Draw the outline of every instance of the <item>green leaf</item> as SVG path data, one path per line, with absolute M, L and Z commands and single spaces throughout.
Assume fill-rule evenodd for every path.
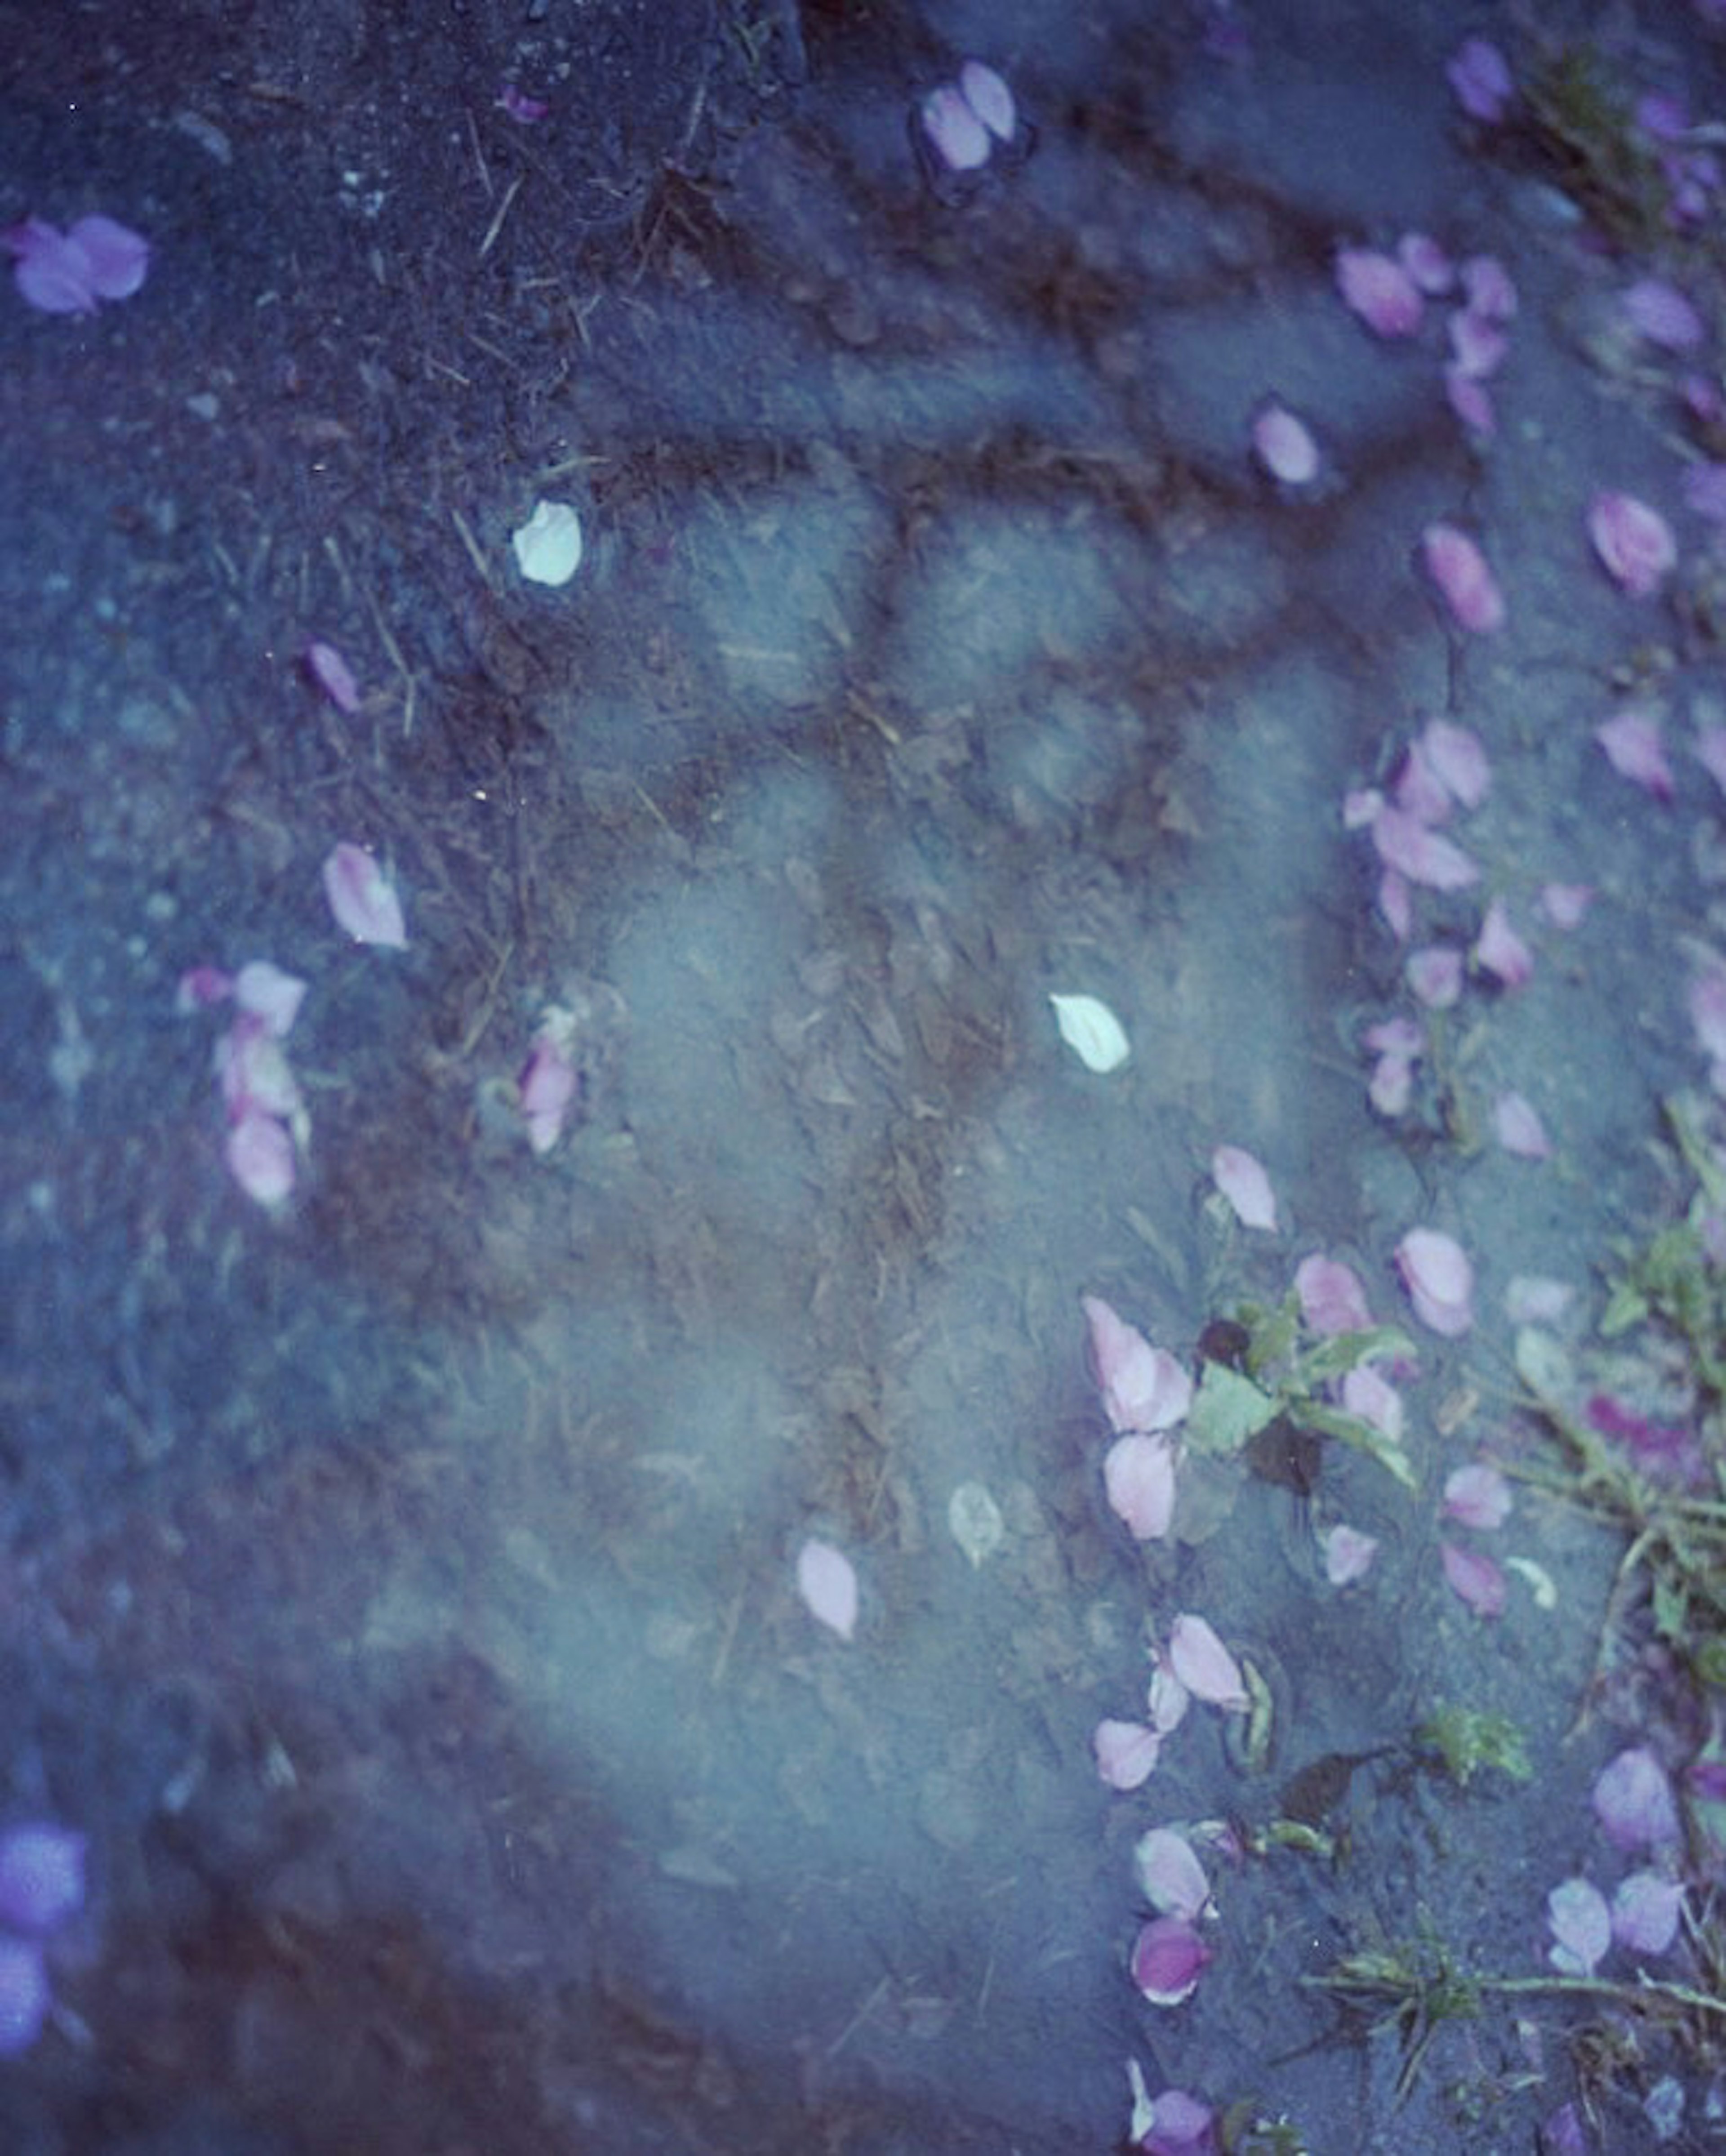
M 1688 1605 L 1688 1596 L 1679 1584 L 1665 1576 L 1657 1576 L 1654 1581 L 1652 1599 L 1655 1628 L 1659 1636 L 1670 1641 L 1682 1639 L 1685 1630 Z
M 1414 1492 L 1419 1487 L 1416 1473 L 1400 1443 L 1369 1420 L 1315 1401 L 1303 1401 L 1290 1405 L 1290 1417 L 1300 1425 L 1350 1444 L 1376 1460 L 1406 1488 Z
M 1234 1453 L 1280 1412 L 1278 1401 L 1250 1379 L 1220 1363 L 1207 1363 L 1183 1430 L 1188 1442 L 1198 1452 L 1220 1455 Z

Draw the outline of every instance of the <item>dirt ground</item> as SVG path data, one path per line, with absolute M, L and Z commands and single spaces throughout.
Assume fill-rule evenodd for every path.
M 1596 485 L 1677 501 L 1662 383 L 1602 346 L 1603 311 L 1631 269 L 1566 223 L 1557 180 L 1462 125 L 1443 64 L 1476 21 L 1456 5 L 832 5 L 715 0 L 0 5 L 0 220 L 114 216 L 150 241 L 142 290 L 76 318 L 0 299 L 0 1819 L 53 1816 L 89 1837 L 89 1903 L 53 1946 L 50 2024 L 0 2075 L 0 2138 L 28 2156 L 596 2151 L 1070 2152 L 1122 2144 L 1127 2071 L 1296 2121 L 1311 2150 L 1521 2149 L 1579 2084 L 1561 2015 L 1452 2030 L 1410 2092 L 1396 2045 L 1305 1985 L 1345 1948 L 1437 1922 L 1488 1965 L 1539 1971 L 1549 1888 L 1590 1859 L 1589 1781 L 1658 1687 L 1590 1688 L 1614 1545 L 1558 1506 L 1522 1496 L 1506 1541 L 1556 1586 L 1483 1623 L 1439 1575 L 1439 1486 L 1508 1430 L 1512 1278 L 1555 1275 L 1588 1296 L 1611 1242 L 1661 1201 L 1655 1104 L 1698 1075 L 1679 938 L 1709 927 L 1718 794 L 1692 762 L 1667 810 L 1610 770 L 1590 733 L 1632 662 L 1686 712 L 1721 693 L 1699 617 L 1616 593 L 1577 535 Z M 1476 1254 L 1483 1317 L 1466 1342 L 1421 1337 L 1411 1492 L 1341 1445 L 1298 1474 L 1202 1466 L 1175 1540 L 1134 1546 L 1108 1509 L 1079 1296 L 1101 1294 L 1183 1359 L 1227 1306 L 1276 1301 L 1312 1250 L 1355 1265 L 1382 1319 L 1410 1323 L 1390 1254 L 1429 1219 Z M 1359 1038 L 1402 993 L 1368 845 L 1339 812 L 1434 713 L 1480 732 L 1495 781 L 1468 837 L 1525 926 L 1545 880 L 1590 882 L 1596 907 L 1514 993 L 1473 980 L 1449 1039 L 1468 1084 L 1526 1091 L 1558 1141 L 1540 1165 L 1372 1112 Z M 1345 1861 L 1273 1852 L 1222 1887 L 1218 1956 L 1190 2006 L 1150 2010 L 1128 1983 L 1133 1838 L 1164 1819 L 1265 1827 L 1299 1770 L 1344 1756 Z M 1523 295 L 1491 453 L 1473 452 L 1439 391 L 1441 339 L 1392 352 L 1338 303 L 1334 252 L 1413 226 L 1510 264 Z M 229 1174 L 213 1058 L 226 1014 L 176 1007 L 187 971 L 265 959 L 309 983 L 288 1045 L 306 1121 L 292 1196 L 260 1205 Z M 1143 1692 L 1145 1630 L 1198 1609 L 1262 1671 L 1277 1708 L 1268 1756 L 1201 1716 L 1141 1792 L 1100 1786 L 1091 1732 Z M 918 101 L 976 54 L 1013 83 L 1027 131 L 974 185 L 932 187 L 914 151 Z M 1457 1792 L 1412 1766 L 1408 1733 L 1440 1697 L 1513 1716 L 1537 1774 Z M 1436 516 L 1481 532 L 1512 600 L 1500 639 L 1459 635 L 1412 565 Z M 1677 5 L 1609 25 L 1626 69 L 1723 110 L 1718 34 Z M 407 948 L 356 945 L 332 923 L 318 870 L 338 840 L 371 849 L 403 896 Z M 555 1146 L 529 1147 L 517 1091 L 548 1006 L 569 1014 L 576 1101 Z M 1327 476 L 1293 500 L 1252 465 L 1246 428 L 1273 392 L 1314 421 Z M 586 552 L 563 588 L 525 581 L 510 538 L 542 497 L 579 511 Z M 809 1535 L 846 1550 L 863 1584 L 855 1639 L 823 1630 L 793 1584 Z M 1206 1164 L 1228 1142 L 1269 1163 L 1284 1218 L 1271 1239 L 1230 1220 Z M 1051 993 L 1104 998 L 1134 1044 L 1124 1071 L 1087 1070 L 1057 1034 Z M 1313 1528 L 1345 1517 L 1381 1541 L 1371 1582 L 1328 1587 Z M 972 1566 L 948 1529 L 952 1491 L 976 1481 L 1000 1512 L 1001 1547 Z M 351 710 L 308 676 L 313 640 L 354 669 Z M 1448 897 L 1428 926 L 1461 947 L 1479 906 Z M 1633 2090 L 1600 2146 L 1646 2145 Z

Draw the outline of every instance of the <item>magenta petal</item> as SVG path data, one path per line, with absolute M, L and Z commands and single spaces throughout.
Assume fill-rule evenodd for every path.
M 357 845 L 344 841 L 335 847 L 322 865 L 322 879 L 336 923 L 359 942 L 386 947 L 406 947 L 405 924 L 398 896 L 374 857 Z
M 1175 1917 L 1157 1917 L 1142 1927 L 1133 1948 L 1130 1967 L 1134 1982 L 1150 2004 L 1165 2006 L 1179 2005 L 1192 1994 L 1202 1970 L 1212 1956 L 1191 1923 Z
M 1267 1172 L 1257 1158 L 1239 1146 L 1222 1145 L 1212 1152 L 1211 1171 L 1216 1187 L 1232 1208 L 1241 1224 L 1249 1229 L 1275 1233 L 1277 1225 L 1275 1199 Z
M 1148 1830 L 1134 1845 L 1133 1862 L 1135 1877 L 1144 1899 L 1155 1912 L 1191 1921 L 1203 1914 L 1209 1902 L 1211 1891 L 1201 1864 L 1186 1837 L 1170 1828 L 1157 1827 Z
M 1590 1978 L 1611 1944 L 1611 1920 L 1604 1897 L 1590 1881 L 1574 1877 L 1556 1887 L 1547 1897 L 1548 1921 L 1554 1942 L 1548 1958 L 1553 1967 L 1565 1974 Z
M 1595 737 L 1619 774 L 1639 785 L 1656 798 L 1668 804 L 1674 798 L 1675 779 L 1665 752 L 1659 720 L 1653 714 L 1627 707 L 1595 729 Z
M 957 85 L 942 85 L 925 96 L 921 107 L 921 122 L 925 136 L 948 171 L 957 173 L 978 170 L 986 164 L 991 152 L 991 134 Z
M 1170 1629 L 1167 1652 L 1169 1665 L 1180 1681 L 1194 1697 L 1230 1711 L 1245 1712 L 1250 1703 L 1239 1665 L 1206 1619 L 1185 1613 L 1176 1616 Z
M 1161 1741 L 1159 1732 L 1144 1725 L 1109 1719 L 1099 1722 L 1093 1733 L 1093 1748 L 1099 1776 L 1108 1786 L 1123 1793 L 1140 1788 L 1155 1768 Z
M 27 1934 L 42 1935 L 55 1928 L 79 1911 L 85 1897 L 86 1837 L 54 1824 L 44 1822 L 19 1825 L 0 1835 L 0 1923 Z
M 1315 1253 L 1303 1260 L 1295 1270 L 1294 1284 L 1303 1321 L 1313 1332 L 1324 1337 L 1369 1329 L 1372 1322 L 1364 1288 L 1357 1274 L 1345 1264 Z
M 1172 1525 L 1175 1496 L 1175 1449 L 1167 1435 L 1130 1432 L 1118 1438 L 1109 1449 L 1103 1464 L 1107 1502 L 1137 1541 L 1165 1538 Z
M 1445 1578 L 1451 1588 L 1477 1616 L 1494 1620 L 1503 1614 L 1507 1601 L 1507 1584 L 1502 1570 L 1493 1559 L 1447 1543 L 1441 1544 L 1441 1558 Z
M 1630 596 L 1639 598 L 1651 596 L 1677 562 L 1677 542 L 1664 519 L 1647 504 L 1621 492 L 1606 490 L 1596 495 L 1588 515 L 1588 532 L 1597 555 L 1613 580 Z
M 1592 1804 L 1603 1831 L 1616 1847 L 1626 1851 L 1674 1848 L 1680 1840 L 1678 1819 L 1670 1780 L 1657 1758 L 1646 1747 L 1635 1747 L 1620 1753 L 1598 1775 L 1592 1793 Z
M 1396 1249 L 1395 1260 L 1419 1319 L 1443 1337 L 1455 1337 L 1468 1330 L 1472 1322 L 1472 1272 L 1469 1260 L 1453 1239 L 1440 1231 L 1419 1227 L 1407 1233 Z
M 34 1941 L 0 1934 L 0 2057 L 14 2057 L 29 2048 L 41 2032 L 50 2004 L 49 1984 L 40 1946 Z
M 1428 526 L 1421 537 L 1422 558 L 1427 574 L 1437 587 L 1458 626 L 1472 633 L 1487 633 L 1503 626 L 1506 613 L 1502 595 L 1482 552 L 1472 539 L 1453 526 L 1438 521 Z

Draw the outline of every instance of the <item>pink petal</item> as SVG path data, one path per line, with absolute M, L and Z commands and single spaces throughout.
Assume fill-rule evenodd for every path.
M 1539 896 L 1540 910 L 1551 927 L 1570 932 L 1580 927 L 1593 896 L 1592 886 L 1552 882 L 1543 886 Z
M 1401 235 L 1396 244 L 1396 258 L 1424 296 L 1440 297 L 1452 290 L 1456 281 L 1456 270 L 1446 250 L 1427 234 L 1412 231 Z
M 360 706 L 359 690 L 351 670 L 341 654 L 326 642 L 315 641 L 307 644 L 302 658 L 307 674 L 339 710 L 349 715 L 357 711 Z
M 1242 1224 L 1249 1229 L 1273 1233 L 1277 1230 L 1275 1198 L 1267 1173 L 1261 1163 L 1244 1148 L 1224 1144 L 1213 1152 L 1211 1171 L 1216 1188 L 1232 1209 Z
M 1458 626 L 1472 633 L 1488 633 L 1503 625 L 1505 610 L 1502 595 L 1480 550 L 1471 538 L 1452 526 L 1440 522 L 1428 526 L 1421 538 L 1421 553 L 1426 572 L 1438 588 Z
M 1412 1095 L 1414 1059 L 1388 1053 L 1377 1059 L 1368 1082 L 1369 1102 L 1376 1112 L 1388 1118 L 1398 1117 L 1407 1109 Z
M 1373 841 L 1382 861 L 1414 884 L 1445 892 L 1468 887 L 1478 880 L 1479 870 L 1475 862 L 1460 848 L 1400 808 L 1386 806 L 1371 825 Z
M 213 1059 L 218 1083 L 232 1121 L 255 1111 L 272 1118 L 292 1119 L 304 1112 L 303 1099 L 270 1019 L 254 1011 L 241 1011 L 216 1045 Z
M 1273 399 L 1262 408 L 1252 423 L 1251 437 L 1254 450 L 1270 475 L 1287 485 L 1303 485 L 1315 479 L 1320 465 L 1317 443 L 1305 423 L 1279 403 Z
M 90 315 L 96 311 L 97 296 L 92 280 L 92 267 L 83 249 L 67 235 L 40 220 L 30 218 L 19 228 L 27 237 L 27 244 L 13 249 L 18 254 L 13 277 L 19 293 L 32 306 L 49 313 Z
M 1447 401 L 1454 415 L 1474 434 L 1487 441 L 1493 438 L 1497 431 L 1496 414 L 1492 394 L 1478 377 L 1466 372 L 1461 367 L 1453 363 L 1445 368 L 1443 378 Z
M 100 298 L 115 301 L 132 295 L 141 287 L 148 268 L 150 245 L 139 234 L 105 216 L 96 214 L 80 218 L 69 229 L 68 240 L 80 249 L 88 265 L 90 289 Z
M 292 1192 L 296 1177 L 293 1142 L 284 1123 L 261 1107 L 248 1104 L 229 1128 L 224 1145 L 228 1169 L 246 1194 L 265 1206 L 278 1204 Z
M 1138 1541 L 1165 1538 L 1172 1524 L 1175 1497 L 1175 1449 L 1166 1435 L 1130 1432 L 1118 1438 L 1109 1449 L 1103 1463 L 1107 1502 Z
M 1087 1296 L 1081 1302 L 1088 1322 L 1093 1364 L 1111 1424 L 1119 1432 L 1149 1432 L 1168 1429 L 1185 1418 L 1191 1406 L 1192 1387 L 1187 1374 L 1165 1350 L 1154 1349 L 1136 1329 L 1124 1323 L 1105 1301 Z
M 1351 788 L 1344 797 L 1342 813 L 1344 829 L 1352 830 L 1370 827 L 1385 806 L 1385 797 L 1375 787 Z
M 796 1559 L 796 1581 L 799 1594 L 812 1615 L 848 1642 L 853 1638 L 858 1616 L 858 1587 L 855 1571 L 848 1558 L 835 1546 L 813 1537 L 804 1543 Z
M 1148 2114 L 1133 2144 L 1145 2156 L 1213 2156 L 1217 2145 L 1215 2130 L 1215 2114 L 1211 2107 L 1180 2089 L 1167 2089 L 1149 2106 Z
M 397 892 L 371 855 L 356 844 L 343 841 L 334 848 L 323 864 L 322 876 L 328 900 L 337 924 L 359 942 L 392 948 L 405 948 L 407 941 L 402 911 Z
M 1165 1737 L 1181 1723 L 1191 1704 L 1191 1695 L 1160 1656 L 1155 1663 L 1147 1691 L 1147 1705 L 1151 1727 L 1160 1737 Z
M 1514 284 L 1500 260 L 1492 255 L 1478 255 L 1467 259 L 1459 270 L 1467 309 L 1481 319 L 1500 323 L 1513 319 L 1518 311 L 1519 299 Z
M 1607 490 L 1596 495 L 1587 518 L 1589 535 L 1597 555 L 1611 577 L 1630 597 L 1651 597 L 1677 562 L 1677 550 L 1672 531 L 1660 514 L 1641 501 L 1621 492 Z
M 1508 1599 L 1504 1574 L 1493 1559 L 1447 1543 L 1441 1544 L 1441 1558 L 1445 1577 L 1451 1588 L 1478 1617 L 1495 1620 L 1502 1615 Z
M 1446 77 L 1462 109 L 1469 117 L 1490 126 L 1503 121 L 1515 91 L 1508 64 L 1498 47 L 1483 37 L 1472 36 L 1466 38 L 1446 65 Z
M 1093 1739 L 1093 1753 L 1100 1778 L 1109 1787 L 1123 1793 L 1140 1788 L 1155 1768 L 1161 1741 L 1158 1732 L 1140 1724 L 1105 1719 L 1096 1727 Z
M 1483 381 L 1496 372 L 1508 355 L 1508 340 L 1499 324 L 1471 308 L 1458 309 L 1451 316 L 1447 326 L 1455 371 L 1466 379 Z
M 520 124 L 535 124 L 546 116 L 551 108 L 547 101 L 525 93 L 513 81 L 504 81 L 501 85 L 496 103 L 508 116 Z
M 1244 1712 L 1250 1704 L 1239 1666 L 1206 1620 L 1193 1614 L 1178 1614 L 1170 1629 L 1167 1652 L 1170 1666 L 1186 1690 L 1196 1699 L 1232 1711 Z
M 1130 1966 L 1134 1982 L 1150 2004 L 1175 2007 L 1191 1997 L 1211 1953 L 1191 1923 L 1176 1917 L 1157 1917 L 1142 1927 L 1133 1948 Z
M 1310 1331 L 1324 1337 L 1370 1329 L 1372 1322 L 1363 1286 L 1357 1274 L 1348 1265 L 1314 1253 L 1301 1261 L 1295 1272 L 1294 1284 L 1303 1319 Z
M 1503 1149 L 1515 1157 L 1536 1160 L 1551 1158 L 1552 1147 L 1539 1114 L 1524 1096 L 1513 1091 L 1499 1095 L 1493 1104 L 1492 1114 L 1495 1137 Z
M 1134 1872 L 1142 1897 L 1155 1912 L 1191 1921 L 1205 1913 L 1211 1899 L 1210 1885 L 1201 1862 L 1186 1837 L 1170 1828 L 1156 1827 L 1142 1835 L 1134 1849 Z
M 1345 305 L 1376 335 L 1388 339 L 1411 336 L 1419 330 L 1424 311 L 1421 293 L 1406 269 L 1392 257 L 1379 251 L 1355 248 L 1339 249 L 1335 264 L 1338 287 Z
M 976 172 L 987 163 L 991 151 L 990 133 L 956 85 L 945 85 L 927 95 L 921 105 L 921 122 L 925 136 L 943 163 L 952 172 Z
M 1341 1587 L 1355 1584 L 1365 1576 L 1375 1558 L 1380 1545 L 1377 1538 L 1339 1522 L 1328 1530 L 1322 1539 L 1327 1580 L 1334 1586 Z
M 1595 729 L 1595 737 L 1617 773 L 1641 786 L 1655 798 L 1667 804 L 1675 798 L 1675 779 L 1665 752 L 1659 719 L 1648 712 L 1626 707 Z
M 1685 1889 L 1681 1882 L 1646 1871 L 1626 1876 L 1615 1892 L 1611 1912 L 1611 1935 L 1615 1942 L 1632 1953 L 1655 1956 L 1668 1951 L 1677 1936 Z
M 1453 1007 L 1460 998 L 1463 984 L 1462 954 L 1452 947 L 1433 946 L 1411 952 L 1405 963 L 1405 974 L 1412 993 L 1426 1009 L 1443 1009 Z
M 1611 1916 L 1603 1896 L 1589 1881 L 1573 1877 L 1554 1888 L 1548 1897 L 1548 1922 L 1555 1942 L 1547 1957 L 1554 1968 L 1566 1974 L 1590 1978 L 1611 1944 Z
M 38 1936 L 54 1930 L 82 1908 L 85 1896 L 86 1837 L 55 1824 L 37 1821 L 14 1826 L 0 1836 L 0 1922 L 15 1931 Z
M 968 59 L 960 69 L 958 87 L 964 101 L 986 131 L 1003 144 L 1012 142 L 1017 131 L 1018 121 L 1015 101 L 1007 83 L 996 70 L 980 60 Z
M 1493 898 L 1488 906 L 1472 955 L 1477 965 L 1496 978 L 1506 988 L 1513 988 L 1526 985 L 1534 971 L 1534 955 L 1511 926 L 1507 906 L 1502 898 Z
M 1412 932 L 1413 922 L 1411 891 L 1407 879 L 1395 867 L 1386 867 L 1380 880 L 1377 895 L 1378 909 L 1392 936 L 1397 942 L 1406 942 Z
M 1364 1045 L 1376 1053 L 1401 1055 L 1413 1059 L 1418 1057 L 1425 1047 L 1425 1034 L 1417 1022 L 1406 1014 L 1399 1014 L 1366 1027 L 1362 1037 Z
M 1500 1471 L 1488 1463 L 1475 1462 L 1453 1470 L 1444 1485 L 1443 1515 L 1475 1529 L 1493 1530 L 1501 1527 L 1513 1508 L 1510 1486 Z
M 1362 1364 L 1345 1373 L 1340 1391 L 1344 1410 L 1371 1424 L 1395 1442 L 1401 1440 L 1405 1420 L 1401 1398 L 1390 1381 L 1370 1366 Z
M 1660 348 L 1674 352 L 1692 349 L 1702 342 L 1704 332 L 1700 316 L 1683 293 L 1667 280 L 1649 277 L 1639 280 L 1625 293 L 1623 302 L 1626 316 L 1641 336 Z
M 550 1032 L 542 1032 L 535 1040 L 517 1081 L 519 1099 L 531 1149 L 540 1155 L 549 1152 L 556 1146 L 578 1087 L 579 1072 L 557 1039 Z
M 1396 1249 L 1395 1260 L 1418 1318 L 1443 1337 L 1457 1337 L 1468 1330 L 1472 1322 L 1472 1269 L 1467 1256 L 1455 1240 L 1441 1231 L 1419 1227 L 1407 1233 Z
M 1628 1851 L 1676 1848 L 1681 1840 L 1678 1817 L 1669 1778 L 1653 1753 L 1643 1746 L 1622 1750 L 1598 1775 L 1592 1793 L 1593 1807 L 1603 1831 L 1616 1847 Z
M 1491 767 L 1487 751 L 1478 735 L 1465 726 L 1437 718 L 1428 721 L 1418 740 L 1426 761 L 1447 793 L 1465 809 L 1472 810 L 1482 805 L 1491 787 Z
M 262 1020 L 266 1032 L 278 1040 L 285 1037 L 292 1027 L 307 992 L 307 983 L 267 961 L 251 961 L 242 966 L 231 984 L 238 1009 Z
M 41 1947 L 36 1941 L 0 1935 L 0 2057 L 14 2057 L 31 2047 L 46 2021 L 52 1997 Z

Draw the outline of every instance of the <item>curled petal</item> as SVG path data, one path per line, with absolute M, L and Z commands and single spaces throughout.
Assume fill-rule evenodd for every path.
M 357 711 L 361 702 L 356 679 L 342 654 L 326 642 L 314 641 L 307 644 L 302 658 L 307 675 L 339 710 L 348 715 Z
M 1494 898 L 1488 905 L 1472 954 L 1478 966 L 1495 977 L 1506 988 L 1524 986 L 1534 972 L 1533 953 L 1511 926 L 1508 908 L 1502 898 Z
M 296 1168 L 294 1145 L 286 1123 L 261 1108 L 249 1105 L 230 1126 L 224 1145 L 228 1169 L 246 1194 L 266 1207 L 276 1205 L 287 1198 L 294 1186 Z
M 532 1151 L 541 1155 L 555 1147 L 578 1089 L 579 1072 L 555 1033 L 547 1029 L 537 1037 L 517 1081 L 520 1102 Z
M 919 110 L 922 126 L 930 145 L 950 172 L 959 173 L 976 171 L 986 164 L 991 152 L 991 133 L 959 86 L 945 84 L 925 96 Z

